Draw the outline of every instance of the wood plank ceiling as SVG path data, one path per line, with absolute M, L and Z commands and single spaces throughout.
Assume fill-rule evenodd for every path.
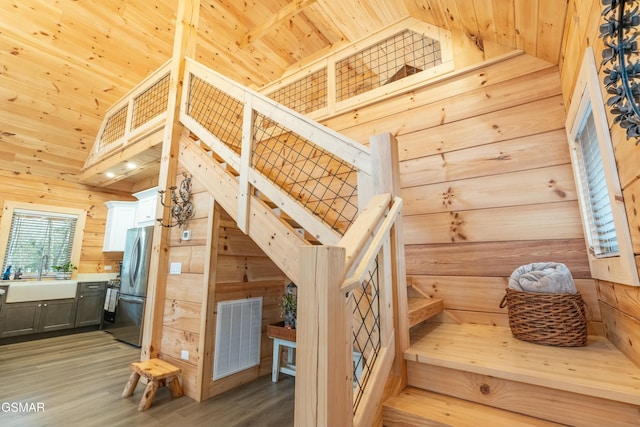
M 178 0 L 5 0 L 0 3 L 0 174 L 30 174 L 76 182 L 90 150 L 106 110 L 148 74 L 170 58 Z M 567 0 L 298 0 L 201 0 L 197 60 L 246 85 L 257 88 L 278 78 L 294 64 L 316 58 L 332 49 L 357 40 L 378 29 L 409 15 L 454 32 L 482 52 L 472 60 L 481 61 L 492 52 L 520 49 L 557 65 L 561 54 L 561 46 L 568 4 Z

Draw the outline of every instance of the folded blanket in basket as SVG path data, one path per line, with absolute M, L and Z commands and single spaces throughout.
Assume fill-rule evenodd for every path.
M 530 292 L 553 293 L 564 293 L 575 294 L 577 291 L 570 271 L 563 263 L 545 262 L 541 262 L 521 266 L 513 272 L 509 280 L 509 288 L 520 291 Z

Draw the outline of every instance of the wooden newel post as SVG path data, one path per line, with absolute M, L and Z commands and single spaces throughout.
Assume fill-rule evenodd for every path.
M 301 248 L 301 281 L 298 285 L 297 338 L 295 401 L 295 427 L 312 427 L 351 426 L 353 422 L 352 383 L 352 356 L 351 317 L 348 300 L 340 290 L 345 274 L 345 249 L 341 247 L 314 246 Z

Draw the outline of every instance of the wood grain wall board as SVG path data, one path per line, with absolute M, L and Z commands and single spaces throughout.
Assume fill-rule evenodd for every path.
M 189 358 L 187 362 L 195 367 L 199 363 L 198 354 L 199 356 L 198 347 L 199 334 L 170 327 L 165 325 L 162 329 L 162 334 L 160 354 L 163 356 L 167 356 L 176 359 L 181 359 L 181 351 L 186 349 L 189 353 Z M 183 371 L 183 379 L 186 375 Z
M 166 299 L 165 302 L 163 323 L 163 327 L 167 326 L 175 329 L 193 333 L 198 333 L 200 328 L 201 312 L 201 304 L 194 302 L 184 301 L 176 299 Z
M 625 207 L 626 215 L 629 227 L 630 234 L 633 251 L 634 254 L 640 254 L 640 180 L 634 181 L 622 191 Z
M 398 136 L 400 157 L 401 161 L 436 154 L 478 146 L 485 144 L 517 138 L 564 128 L 565 114 L 560 96 L 544 99 L 508 109 L 478 116 L 458 122 L 443 125 L 436 128 L 431 128 L 405 135 Z
M 417 214 L 444 212 L 524 205 L 543 204 L 565 201 L 577 201 L 572 170 L 568 165 L 557 166 L 506 173 L 497 168 L 494 169 L 495 175 L 486 176 L 419 186 L 402 189 L 401 195 L 404 201 L 403 214 L 407 216 Z
M 187 224 L 183 227 L 176 226 L 171 229 L 170 242 L 171 246 L 205 246 L 207 239 L 207 218 L 200 217 L 189 220 Z M 187 231 L 191 231 L 190 240 L 183 240 L 183 231 Z M 198 206 L 203 206 L 205 205 L 193 203 L 193 206 L 199 211 L 204 209 L 197 209 Z
M 640 340 L 640 333 L 638 326 L 640 319 L 629 315 L 603 302 L 601 307 L 605 336 L 631 360 L 636 364 L 640 366 L 640 352 L 635 344 Z
M 167 279 L 165 295 L 167 299 L 174 299 L 191 302 L 198 303 L 202 302 L 202 288 L 204 285 L 204 275 L 200 273 L 183 273 L 179 275 L 167 275 Z
M 640 171 L 638 171 L 637 165 L 640 164 L 640 151 L 632 140 L 627 140 L 625 131 L 616 125 L 611 128 L 611 137 L 614 148 L 614 154 L 618 171 L 620 186 L 624 190 L 635 181 L 640 178 Z
M 204 267 L 205 263 L 208 258 L 205 250 L 205 246 L 171 246 L 169 250 L 169 258 L 170 262 L 178 262 L 182 264 L 182 273 L 191 273 L 200 274 L 204 273 Z
M 356 113 L 359 123 L 355 126 L 343 129 L 350 118 L 348 114 L 325 122 L 328 126 L 334 126 L 346 135 L 364 144 L 368 143 L 368 139 L 373 135 L 384 132 L 390 132 L 397 136 L 403 135 L 448 123 L 453 123 L 476 116 L 503 110 L 561 94 L 557 69 L 546 64 L 546 68 L 534 69 L 530 74 L 521 69 L 518 74 L 509 79 L 505 78 L 488 81 L 492 73 L 502 69 L 498 64 L 492 64 L 474 74 L 443 82 L 412 91 L 409 95 L 400 95 L 384 102 L 363 108 Z M 511 59 L 522 58 L 522 65 L 529 64 L 524 55 Z M 478 77 L 486 79 L 478 82 Z M 383 105 L 385 109 L 377 112 Z
M 284 278 L 278 280 L 270 280 L 246 282 L 224 283 L 220 283 L 217 287 L 215 300 L 216 304 L 222 301 L 240 300 L 250 298 L 259 297 L 263 297 L 263 312 L 273 312 L 275 307 L 278 314 L 276 318 L 262 315 L 269 323 L 263 323 L 263 328 L 266 333 L 266 325 L 270 323 L 274 323 L 280 320 L 279 314 L 281 298 L 285 291 L 285 283 Z
M 429 184 L 490 175 L 494 175 L 497 171 L 503 173 L 561 165 L 568 165 L 570 161 L 568 147 L 566 141 L 566 133 L 562 129 L 479 146 L 462 150 L 454 151 L 407 160 L 400 163 L 401 183 L 403 188 L 424 184 Z
M 483 61 L 486 57 L 480 41 L 477 35 L 464 31 L 453 29 L 451 32 L 451 36 L 453 49 L 454 69 L 461 69 Z
M 538 42 L 537 38 L 538 34 L 538 21 L 539 0 L 529 0 L 517 2 L 517 6 L 514 11 L 514 16 L 516 43 L 516 47 L 530 54 L 536 54 Z
M 557 36 L 564 33 L 565 20 L 564 18 L 567 14 L 567 8 L 568 2 L 555 2 L 541 1 L 539 4 L 539 19 L 537 23 L 537 29 L 538 33 L 537 37 L 538 41 L 536 48 L 536 56 L 553 64 L 558 64 L 561 50 L 562 38 Z
M 236 227 L 221 227 L 220 232 L 219 253 L 225 255 L 252 256 L 267 256 L 259 247 L 255 242 Z
M 581 218 L 576 201 L 471 210 L 404 216 L 404 237 L 406 245 L 423 245 L 470 242 L 493 242 L 542 241 L 562 239 L 580 239 L 584 237 Z
M 441 298 L 446 309 L 487 313 L 505 313 L 499 306 L 508 285 L 509 276 L 501 277 L 444 276 L 413 275 L 408 277 L 408 281 L 415 287 L 433 298 Z M 575 285 L 592 312 L 591 321 L 600 321 L 601 317 L 595 280 L 591 279 L 574 279 Z
M 411 275 L 466 276 L 486 276 L 508 277 L 517 267 L 534 262 L 554 261 L 566 264 L 575 279 L 591 279 L 584 239 L 580 239 L 533 241 L 469 243 L 425 245 L 408 245 L 405 250 L 407 261 L 407 274 Z
M 517 47 L 516 43 L 515 10 L 516 6 L 514 2 L 505 3 L 499 0 L 493 0 L 494 21 L 496 26 L 496 37 L 499 44 L 515 48 Z
M 637 287 L 623 285 L 609 282 L 597 281 L 600 300 L 605 304 L 606 304 L 621 312 L 626 314 L 633 318 L 640 319 L 640 289 Z
M 235 256 L 219 255 L 218 260 L 217 283 L 246 282 L 268 280 L 277 280 L 284 277 L 283 273 L 277 268 L 269 258 L 265 257 L 239 257 Z

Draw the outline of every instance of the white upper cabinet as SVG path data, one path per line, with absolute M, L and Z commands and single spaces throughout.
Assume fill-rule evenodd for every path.
M 137 193 L 132 194 L 138 199 L 138 201 L 135 219 L 135 226 L 138 227 L 142 226 L 155 225 L 156 221 L 156 210 L 158 198 L 158 191 L 157 186 Z
M 157 187 L 155 187 L 133 194 L 139 201 L 128 202 L 124 201 L 110 201 L 105 203 L 108 209 L 103 250 L 105 252 L 120 252 L 124 251 L 126 235 L 127 230 L 131 228 L 152 225 L 156 225 L 156 208 L 158 201 L 158 196 Z
M 124 250 L 126 235 L 127 230 L 135 226 L 136 213 L 138 202 L 109 201 L 105 203 L 108 210 L 103 249 L 104 252 L 120 252 Z

